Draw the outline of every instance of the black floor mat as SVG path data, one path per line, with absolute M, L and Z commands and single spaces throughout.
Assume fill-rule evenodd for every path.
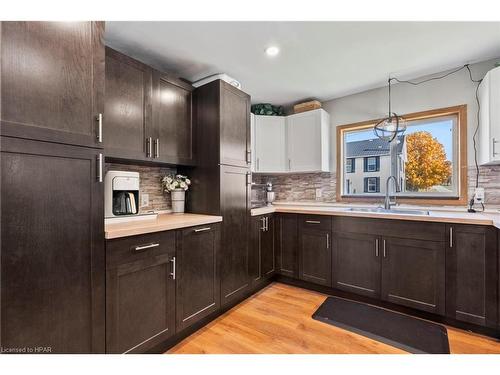
M 367 304 L 335 297 L 328 297 L 325 301 L 312 316 L 315 319 L 385 343 L 412 353 L 445 354 L 450 353 L 447 331 L 444 326 L 406 315 Z

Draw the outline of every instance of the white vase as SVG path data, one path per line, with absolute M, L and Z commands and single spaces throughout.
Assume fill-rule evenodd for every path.
M 185 210 L 185 190 L 183 189 L 176 189 L 171 192 L 172 210 L 173 213 L 183 213 Z

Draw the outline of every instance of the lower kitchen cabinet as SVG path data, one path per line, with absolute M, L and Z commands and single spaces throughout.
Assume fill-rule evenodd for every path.
M 443 315 L 445 311 L 445 254 L 443 242 L 427 241 L 408 239 L 384 237 L 381 245 L 382 261 L 382 276 L 381 295 L 382 299 L 391 302 L 421 310 Z
M 218 264 L 217 265 L 220 239 L 219 223 L 201 226 L 184 229 L 177 232 L 176 282 L 176 325 L 177 331 L 184 329 L 218 309 L 220 305 L 220 284 Z
M 380 298 L 381 257 L 380 248 L 380 240 L 377 236 L 366 234 L 342 233 L 338 233 L 334 235 L 333 258 L 332 266 L 333 287 L 342 290 L 375 298 Z
M 105 348 L 105 263 L 102 196 L 103 184 L 96 179 L 99 150 L 88 148 L 13 138 L 1 136 L 0 140 L 1 184 L 1 233 L 0 238 L 1 310 L 0 347 L 7 349 L 24 348 L 31 349 L 42 348 L 53 353 L 103 353 Z
M 174 334 L 175 330 L 175 249 L 176 242 L 175 231 L 169 231 L 117 239 L 107 241 L 106 248 L 106 337 L 106 353 L 126 353 L 143 352 L 155 346 Z
M 276 257 L 277 273 L 289 277 L 298 278 L 298 214 L 278 214 L 276 217 L 276 229 L 275 233 L 276 239 Z
M 332 265 L 331 234 L 331 217 L 317 216 L 302 215 L 299 221 L 299 279 L 327 286 L 331 286 Z
M 275 272 L 274 219 L 273 215 L 263 215 L 261 216 L 252 217 L 251 222 L 251 242 L 249 266 L 252 282 L 257 283 L 271 277 Z
M 495 228 L 471 225 L 461 225 L 449 224 L 447 228 L 448 240 L 446 252 L 447 259 L 446 312 L 449 317 L 466 322 L 491 327 L 496 327 L 498 321 L 497 288 L 498 279 L 497 258 L 497 234 Z

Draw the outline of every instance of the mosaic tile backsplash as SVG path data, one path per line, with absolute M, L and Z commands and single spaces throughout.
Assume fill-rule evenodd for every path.
M 106 163 L 104 171 L 113 170 L 140 172 L 140 194 L 149 193 L 149 206 L 139 208 L 139 213 L 144 213 L 150 211 L 171 210 L 171 199 L 169 194 L 162 192 L 160 181 L 161 177 L 167 174 L 176 174 L 176 168 L 162 167 L 157 167 L 133 165 Z
M 336 173 L 324 173 L 271 175 L 254 175 L 254 182 L 260 183 L 271 182 L 276 195 L 276 200 L 285 201 L 307 201 L 336 202 Z M 479 186 L 485 188 L 485 203 L 487 208 L 500 208 L 500 166 L 486 166 L 480 167 L 479 182 Z M 468 188 L 470 197 L 474 191 L 476 171 L 475 167 L 470 167 L 468 171 Z M 316 199 L 314 191 L 319 188 L 322 194 L 321 198 Z

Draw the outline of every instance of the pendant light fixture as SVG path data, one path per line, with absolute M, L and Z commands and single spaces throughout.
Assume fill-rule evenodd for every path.
M 389 78 L 388 83 L 388 116 L 377 123 L 374 127 L 374 132 L 377 137 L 388 142 L 390 142 L 395 139 L 398 135 L 402 135 L 406 131 L 407 123 L 405 119 L 399 116 L 395 113 L 391 111 L 391 84 L 392 78 Z

